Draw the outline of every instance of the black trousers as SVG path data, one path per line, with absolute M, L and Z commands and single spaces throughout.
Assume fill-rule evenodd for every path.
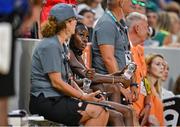
M 46 120 L 47 119 L 56 122 L 71 126 L 78 126 L 79 124 L 79 122 L 82 116 L 78 111 L 83 111 L 86 109 L 87 103 L 85 102 L 80 101 L 70 97 L 66 96 L 55 97 L 51 97 L 45 98 L 42 92 L 38 97 L 31 95 L 29 108 L 32 115 L 33 114 L 39 114 L 40 116 L 44 116 Z
M 15 94 L 14 85 L 14 71 L 15 55 L 15 37 L 14 32 L 15 32 L 13 29 L 12 34 L 12 40 L 13 38 L 12 42 L 11 53 L 11 57 L 10 61 L 11 60 L 9 73 L 5 75 L 4 75 L 0 73 L 0 98 L 3 97 L 13 96 Z M 13 19 L 13 14 L 11 15 L 0 15 L 0 23 L 3 22 L 5 22 L 12 23 Z

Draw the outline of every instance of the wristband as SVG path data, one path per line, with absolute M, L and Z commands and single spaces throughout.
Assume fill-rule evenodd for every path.
M 135 86 L 138 88 L 138 84 L 136 83 L 132 83 L 131 82 L 130 87 Z

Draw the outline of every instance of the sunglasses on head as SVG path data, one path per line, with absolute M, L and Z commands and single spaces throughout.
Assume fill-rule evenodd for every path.
M 136 5 L 137 4 L 143 7 L 146 7 L 146 3 L 144 1 L 132 0 L 131 0 L 132 2 L 132 4 Z

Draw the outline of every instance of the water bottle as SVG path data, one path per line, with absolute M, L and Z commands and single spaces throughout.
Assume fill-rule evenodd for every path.
M 128 79 L 131 79 L 132 75 L 133 76 L 136 69 L 136 64 L 133 62 L 132 62 L 128 64 L 127 67 L 124 72 L 124 76 Z
M 90 86 L 92 81 L 87 78 L 84 78 L 83 81 L 83 91 L 86 93 L 88 93 L 90 89 Z

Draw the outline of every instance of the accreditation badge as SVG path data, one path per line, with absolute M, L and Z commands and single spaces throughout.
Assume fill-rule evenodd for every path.
M 125 55 L 126 65 L 130 64 L 132 61 L 132 56 L 130 51 L 125 51 Z

